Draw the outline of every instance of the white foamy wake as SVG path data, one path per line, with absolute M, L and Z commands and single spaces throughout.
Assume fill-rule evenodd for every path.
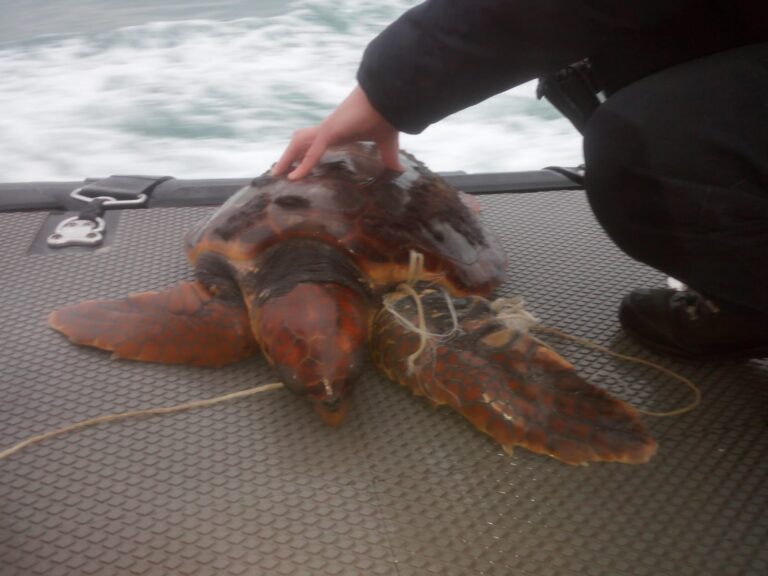
M 182 178 L 213 177 L 248 177 L 263 172 L 278 158 L 294 129 L 319 122 L 351 89 L 362 49 L 375 34 L 416 1 L 338 0 L 306 0 L 290 4 L 284 15 L 222 22 L 210 21 L 158 22 L 96 34 L 40 38 L 0 47 L 0 181 L 61 180 L 120 173 L 170 174 Z M 495 171 L 539 168 L 554 163 L 573 165 L 582 162 L 579 135 L 546 104 L 535 100 L 531 83 L 446 119 L 418 136 L 405 136 L 401 143 L 435 170 Z

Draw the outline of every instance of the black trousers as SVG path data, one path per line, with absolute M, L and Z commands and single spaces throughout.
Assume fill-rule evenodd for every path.
M 610 237 L 630 256 L 678 279 L 713 299 L 728 302 L 768 313 L 768 42 L 719 53 L 667 69 L 622 88 L 597 109 L 585 128 L 586 190 L 595 215 Z

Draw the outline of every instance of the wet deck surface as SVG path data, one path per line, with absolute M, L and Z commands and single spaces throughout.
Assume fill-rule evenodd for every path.
M 661 448 L 650 464 L 639 466 L 601 464 L 575 468 L 519 449 L 511 458 L 449 409 L 434 409 L 369 369 L 357 389 L 348 421 L 339 431 L 325 428 L 306 404 L 282 390 L 190 413 L 104 424 L 36 445 L 0 463 L 0 575 L 239 575 L 243 574 L 372 575 L 723 575 L 768 574 L 768 428 L 768 361 L 693 364 L 666 360 L 642 351 L 622 334 L 614 314 L 623 294 L 634 287 L 662 285 L 663 276 L 623 256 L 599 230 L 580 192 L 481 197 L 487 223 L 501 234 L 510 258 L 510 275 L 500 294 L 524 294 L 531 310 L 546 323 L 626 353 L 657 361 L 697 382 L 703 392 L 703 403 L 695 412 L 674 418 L 646 418 Z M 96 415 L 207 398 L 275 380 L 259 357 L 219 371 L 111 361 L 106 353 L 73 347 L 46 326 L 47 312 L 65 303 L 164 287 L 192 275 L 181 251 L 182 234 L 211 209 L 187 208 L 124 211 L 110 246 L 93 253 L 29 254 L 29 248 L 46 214 L 0 214 L 0 295 L 0 449 L 35 434 Z M 639 407 L 657 411 L 683 406 L 691 398 L 687 388 L 644 367 L 622 364 L 595 352 L 551 341 L 590 380 Z

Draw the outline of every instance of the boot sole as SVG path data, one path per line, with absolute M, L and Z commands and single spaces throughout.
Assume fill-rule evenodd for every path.
M 757 359 L 768 358 L 768 346 L 761 346 L 753 348 L 729 351 L 707 352 L 693 352 L 670 347 L 655 342 L 644 337 L 635 331 L 624 326 L 622 326 L 625 333 L 644 347 L 658 354 L 685 360 L 708 361 L 744 361 Z

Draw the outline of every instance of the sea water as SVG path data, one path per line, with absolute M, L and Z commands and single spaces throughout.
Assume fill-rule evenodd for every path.
M 248 177 L 264 172 L 280 155 L 294 129 L 319 123 L 354 86 L 356 68 L 367 42 L 417 0 L 250 0 L 167 2 L 99 0 L 0 0 L 0 181 L 65 180 L 119 173 L 169 174 L 179 178 Z M 535 99 L 533 81 L 449 117 L 417 136 L 403 135 L 400 144 L 438 171 L 486 172 L 537 169 L 551 164 L 574 165 L 582 162 L 580 135 L 546 102 Z

